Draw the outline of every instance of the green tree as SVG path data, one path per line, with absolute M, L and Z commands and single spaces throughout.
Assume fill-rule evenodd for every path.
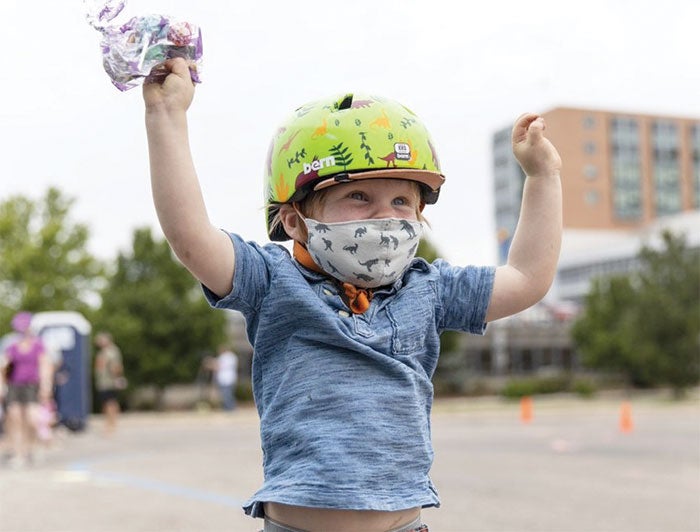
M 148 228 L 134 231 L 132 252 L 128 254 L 120 253 L 117 259 L 116 270 L 102 294 L 102 307 L 94 317 L 95 328 L 111 332 L 123 353 L 125 369 L 130 385 L 154 385 L 161 393 L 165 386 L 174 383 L 193 383 L 200 367 L 202 352 L 215 352 L 215 348 L 225 337 L 226 313 L 212 310 L 204 298 L 200 286 L 192 276 L 175 258 L 165 240 L 155 240 Z
M 697 249 L 688 249 L 685 237 L 665 232 L 663 236 L 664 249 L 643 248 L 638 256 L 640 269 L 631 275 L 596 279 L 587 298 L 584 312 L 574 325 L 572 332 L 574 340 L 583 355 L 583 362 L 592 367 L 619 371 L 627 375 L 631 383 L 637 386 L 671 385 L 678 396 L 689 386 L 700 381 L 700 254 Z
M 87 225 L 73 222 L 70 217 L 70 210 L 75 200 L 65 196 L 57 188 L 49 188 L 43 197 L 36 201 L 21 195 L 13 196 L 0 203 L 0 332 L 4 330 L 14 313 L 21 309 L 32 311 L 61 310 L 73 310 L 86 313 L 103 279 L 103 265 L 89 253 L 86 247 L 89 236 Z
M 416 252 L 416 256 L 420 257 L 424 259 L 429 263 L 431 263 L 441 256 L 440 255 L 437 249 L 428 238 L 424 236 L 420 239 L 419 245 Z

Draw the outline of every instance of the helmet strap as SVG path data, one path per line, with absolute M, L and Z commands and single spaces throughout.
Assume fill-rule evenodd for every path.
M 294 240 L 293 249 L 293 257 L 304 267 L 312 271 L 326 275 L 330 279 L 336 282 L 341 287 L 340 296 L 351 311 L 355 314 L 362 314 L 369 308 L 373 294 L 373 290 L 369 289 L 359 288 L 349 283 L 341 282 L 329 275 L 317 265 L 308 251 L 300 242 Z

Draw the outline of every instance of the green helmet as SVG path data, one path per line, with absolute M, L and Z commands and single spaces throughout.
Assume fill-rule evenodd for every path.
M 422 184 L 424 203 L 436 203 L 444 177 L 440 171 L 438 158 L 428 131 L 416 115 L 398 102 L 378 97 L 353 94 L 313 102 L 298 108 L 290 118 L 279 127 L 270 144 L 265 172 L 265 187 L 268 233 L 271 240 L 280 241 L 289 239 L 282 226 L 274 228 L 270 225 L 281 204 L 300 201 L 311 192 L 338 183 L 377 177 L 388 178 L 393 177 L 417 181 Z

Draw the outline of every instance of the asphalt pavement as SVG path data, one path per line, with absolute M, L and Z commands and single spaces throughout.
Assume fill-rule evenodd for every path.
M 431 475 L 442 499 L 441 508 L 424 510 L 423 518 L 433 532 L 700 532 L 700 403 L 696 392 L 689 399 L 676 403 L 660 395 L 632 397 L 629 424 L 621 423 L 622 395 L 588 400 L 564 396 L 534 398 L 531 421 L 525 422 L 520 404 L 495 398 L 463 398 L 437 401 L 431 418 L 436 456 Z M 102 417 L 93 415 L 84 433 L 59 433 L 51 447 L 39 455 L 34 464 L 20 471 L 0 465 L 0 532 L 155 532 L 258 531 L 262 521 L 245 516 L 240 506 L 259 486 L 262 479 L 257 416 L 253 406 L 243 406 L 230 415 L 218 412 L 130 413 L 123 415 L 116 433 L 108 438 L 102 434 Z

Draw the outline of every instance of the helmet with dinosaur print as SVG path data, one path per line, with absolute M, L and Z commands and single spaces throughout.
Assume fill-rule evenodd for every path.
M 289 239 L 282 226 L 272 227 L 271 223 L 281 204 L 299 201 L 311 192 L 334 184 L 369 178 L 396 178 L 412 180 L 421 184 L 425 203 L 435 203 L 444 180 L 430 135 L 420 119 L 411 111 L 399 103 L 388 99 L 355 94 L 346 95 L 313 102 L 300 107 L 277 131 L 269 147 L 265 172 L 265 187 L 268 233 L 272 240 L 280 241 Z

